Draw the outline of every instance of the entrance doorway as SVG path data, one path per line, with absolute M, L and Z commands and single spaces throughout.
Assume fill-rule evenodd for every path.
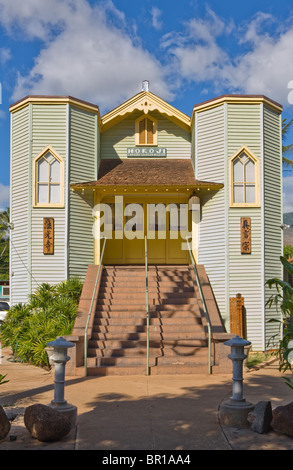
M 191 222 L 186 199 L 180 201 L 177 196 L 175 203 L 171 198 L 138 198 L 120 197 L 114 198 L 106 198 L 103 202 L 104 213 L 101 219 L 101 236 L 106 235 L 107 241 L 104 256 L 103 264 L 145 264 L 145 235 L 147 238 L 148 264 L 187 264 L 189 259 L 188 252 L 186 248 L 185 237 L 191 233 Z

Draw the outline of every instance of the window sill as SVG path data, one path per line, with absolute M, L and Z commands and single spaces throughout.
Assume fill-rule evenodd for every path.
M 34 203 L 33 208 L 39 209 L 38 208 L 42 209 L 45 208 L 53 208 L 51 209 L 59 208 L 61 209 L 65 207 L 65 205 L 63 204 L 35 204 Z

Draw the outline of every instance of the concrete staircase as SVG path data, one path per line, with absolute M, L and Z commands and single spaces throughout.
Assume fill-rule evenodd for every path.
M 194 274 L 192 268 L 188 266 L 148 266 L 148 276 L 150 313 L 149 342 L 149 374 L 208 373 L 208 348 L 207 329 L 198 288 L 194 281 Z M 87 375 L 117 375 L 146 374 L 147 368 L 146 346 L 147 342 L 146 298 L 145 289 L 145 266 L 104 266 L 102 270 L 96 302 L 95 313 L 92 322 L 91 335 L 88 342 Z M 223 332 L 221 325 L 217 332 Z M 213 309 L 215 304 L 213 299 Z

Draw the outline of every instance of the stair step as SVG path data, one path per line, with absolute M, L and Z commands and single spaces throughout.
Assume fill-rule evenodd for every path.
M 144 302 L 145 304 L 145 296 L 141 296 L 141 300 L 139 303 L 139 298 L 127 297 L 123 298 L 119 297 L 109 298 L 98 298 L 97 306 L 103 305 L 106 306 L 110 305 L 120 306 L 129 305 L 129 306 L 133 305 L 135 307 L 140 306 L 145 307 Z M 165 298 L 161 298 L 160 305 L 166 305 L 173 304 L 171 305 L 186 304 L 197 304 L 198 302 L 194 296 L 190 297 L 184 297 L 175 297 L 172 299 L 169 297 Z
M 91 348 L 88 349 L 88 358 L 93 357 L 119 357 L 134 356 L 138 356 L 144 358 L 147 354 L 147 349 L 145 345 L 141 347 L 140 346 L 133 348 L 113 348 L 115 349 L 107 348 L 101 349 Z M 163 348 L 159 346 L 160 347 L 149 347 L 149 356 L 161 356 L 163 353 Z M 170 354 L 167 355 L 174 355 L 170 350 Z
M 146 369 L 146 365 L 142 366 L 132 365 L 134 366 L 125 366 L 116 364 L 111 366 L 104 366 L 88 367 L 87 372 L 88 376 L 116 376 L 147 375 Z M 159 365 L 151 366 L 149 373 L 151 375 L 177 375 L 181 374 L 190 375 L 205 374 L 208 372 L 208 368 L 207 364 L 184 365 L 180 364 L 174 364 L 170 365 Z M 76 371 L 77 375 L 83 376 L 84 372 L 84 367 L 78 367 Z
M 87 368 L 87 372 L 88 376 L 113 376 L 118 375 L 116 376 L 125 375 L 146 375 L 146 366 L 122 366 L 116 365 L 114 366 L 103 366 L 91 367 Z M 83 372 L 83 371 L 81 367 L 80 372 L 82 376 Z M 79 373 L 78 369 L 76 373 Z
M 169 341 L 188 340 L 205 340 L 205 335 L 203 331 L 186 331 L 180 332 L 176 330 L 176 332 L 172 331 L 164 331 L 163 334 L 160 330 L 156 331 L 152 329 L 149 333 L 149 341 L 159 341 L 161 340 L 169 342 Z M 90 341 L 90 345 L 95 341 L 106 341 L 117 340 L 126 341 L 130 340 L 137 341 L 147 341 L 147 332 L 127 332 L 116 331 L 112 332 L 93 332 Z
M 96 339 L 96 334 L 120 334 L 145 333 L 147 330 L 147 325 L 127 325 L 122 324 L 118 325 L 94 325 L 93 330 L 93 335 L 92 337 Z M 166 325 L 149 325 L 149 330 L 150 334 L 161 333 L 161 335 L 164 330 L 164 333 L 170 332 L 171 334 L 175 331 L 181 333 L 185 332 L 190 333 L 197 333 L 202 331 L 202 325 L 198 323 L 194 324 L 190 324 L 186 325 L 185 323 L 182 324 L 178 323 L 178 324 Z M 176 325 L 175 329 L 174 325 Z
M 146 310 L 142 308 L 125 309 L 125 307 L 120 309 L 110 309 L 106 307 L 102 309 L 97 309 L 96 316 L 97 319 L 101 318 L 108 319 L 135 318 L 139 320 L 146 319 Z M 182 304 L 179 309 L 163 308 L 162 305 L 160 310 L 150 310 L 149 315 L 150 318 L 161 318 L 163 322 L 165 318 L 175 319 L 184 318 L 200 318 L 200 313 L 199 309 L 182 309 Z
M 163 303 L 159 305 L 154 305 L 150 304 L 150 312 L 153 314 L 160 312 L 167 311 L 165 310 L 178 311 L 186 310 L 191 311 L 199 311 L 198 302 L 194 301 L 195 302 L 185 303 L 180 302 L 176 304 L 172 303 Z M 97 304 L 97 313 L 102 312 L 110 312 L 111 314 L 115 312 L 124 312 L 131 311 L 139 313 L 140 312 L 146 312 L 146 306 L 142 304 L 115 304 L 111 305 L 109 304 Z
M 204 338 L 174 338 L 156 339 L 150 338 L 149 343 L 150 347 L 155 348 L 153 347 L 160 348 L 162 347 L 167 348 L 191 348 L 202 347 L 207 345 L 207 340 Z M 132 348 L 146 348 L 147 341 L 143 339 L 109 339 L 101 340 L 89 339 L 89 347 L 103 349 L 107 348 L 111 349 Z
M 157 280 L 148 279 L 148 285 L 150 289 L 156 289 L 159 285 L 161 290 L 168 288 L 174 288 L 193 287 L 192 281 L 183 281 L 182 279 L 177 281 L 171 280 L 161 281 L 157 282 Z M 134 289 L 133 283 L 135 282 L 136 289 L 137 288 L 145 289 L 146 284 L 145 280 L 141 281 L 138 279 L 133 280 L 131 279 L 126 279 L 123 281 L 113 281 L 102 279 L 100 285 L 101 287 L 106 288 L 112 288 L 116 285 L 123 289 L 127 288 L 128 289 L 131 284 Z
M 132 356 L 110 356 L 102 357 L 88 358 L 88 367 L 119 366 L 137 366 L 146 367 L 146 356 Z M 149 359 L 149 366 L 153 366 L 157 364 L 157 357 L 152 355 Z
M 89 348 L 97 348 L 102 349 L 107 348 L 111 349 L 132 348 L 146 348 L 146 340 L 140 339 L 142 340 L 123 340 L 119 339 L 105 340 L 93 340 L 89 339 Z M 153 340 L 152 338 L 149 342 L 151 348 L 161 348 L 161 339 Z
M 162 317 L 159 318 L 155 316 L 149 318 L 149 325 L 157 328 L 161 327 L 169 329 L 170 328 L 184 327 L 189 328 L 193 326 L 202 325 L 202 319 L 198 316 L 194 316 L 192 312 L 184 311 L 184 315 L 180 316 Z M 116 327 L 118 328 L 123 327 L 127 328 L 146 327 L 147 323 L 146 314 L 141 319 L 136 316 L 122 316 L 106 318 L 102 317 L 95 317 L 94 321 L 93 330 L 100 327 Z
M 148 270 L 149 324 L 149 331 L 147 331 L 146 294 L 145 266 L 106 266 L 103 270 L 92 333 L 88 346 L 88 360 L 87 367 L 88 375 L 146 375 L 147 340 L 149 336 L 149 362 L 151 374 L 172 373 L 198 373 L 203 364 L 207 369 L 207 340 L 202 320 L 198 289 L 194 285 L 190 270 L 185 266 L 150 266 Z
M 111 292 L 110 291 L 106 292 L 102 292 L 100 291 L 99 295 L 99 299 L 105 300 L 109 299 L 114 300 L 114 299 L 118 301 L 121 300 L 132 300 L 134 299 L 145 300 L 146 296 L 146 292 L 145 289 L 141 291 L 135 291 L 131 293 L 129 292 L 125 293 L 122 289 L 120 292 L 115 291 Z M 193 290 L 181 292 L 177 291 L 178 292 L 162 292 L 152 291 L 148 290 L 149 299 L 153 294 L 156 298 L 167 299 L 186 298 L 186 299 L 195 297 L 195 294 Z

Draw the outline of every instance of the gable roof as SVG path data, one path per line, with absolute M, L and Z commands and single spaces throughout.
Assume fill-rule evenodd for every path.
M 156 95 L 148 91 L 142 91 L 117 107 L 102 116 L 101 120 L 102 122 L 102 131 L 107 129 L 121 120 L 128 114 L 129 114 L 136 110 L 144 112 L 146 115 L 149 111 L 153 111 L 155 110 L 168 117 L 169 119 L 185 129 L 190 131 L 191 127 L 191 122 L 190 117 L 165 101 Z

